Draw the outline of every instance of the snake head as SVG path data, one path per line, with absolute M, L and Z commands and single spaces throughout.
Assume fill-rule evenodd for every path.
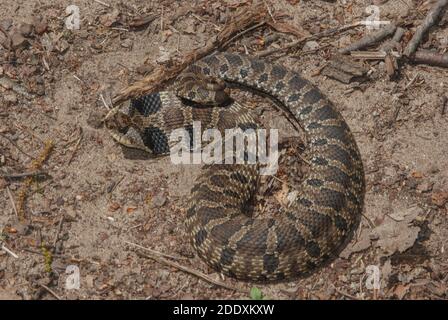
M 114 140 L 120 144 L 126 147 L 130 148 L 139 149 L 151 154 L 153 153 L 145 144 L 138 129 L 140 126 L 137 122 L 138 118 L 129 116 L 129 115 L 114 109 L 107 114 L 103 120 L 106 128 L 109 132 Z
M 105 117 L 103 120 L 105 126 L 108 130 L 122 134 L 125 134 L 128 130 L 129 128 L 132 124 L 132 120 L 130 116 L 124 113 L 117 110 L 111 110 Z

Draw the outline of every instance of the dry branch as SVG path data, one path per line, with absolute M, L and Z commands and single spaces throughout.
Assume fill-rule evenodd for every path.
M 352 51 L 358 50 L 366 47 L 376 43 L 382 40 L 396 31 L 396 27 L 394 24 L 390 24 L 385 27 L 374 33 L 369 34 L 365 36 L 359 40 L 346 47 L 339 50 L 340 54 L 346 54 Z
M 404 56 L 411 57 L 415 52 L 419 44 L 424 36 L 428 31 L 438 20 L 440 16 L 441 16 L 448 5 L 448 0 L 439 0 L 434 6 L 428 13 L 425 19 L 421 25 L 417 29 L 413 37 L 409 42 L 407 46 L 404 51 Z
M 332 35 L 361 25 L 361 23 L 357 22 L 356 23 L 345 25 L 341 27 L 334 28 L 317 33 L 312 35 L 306 36 L 295 41 L 293 41 L 281 48 L 274 48 L 265 50 L 260 52 L 255 55 L 258 57 L 263 57 L 279 52 L 288 50 L 297 46 L 307 41 L 314 40 Z
M 399 27 L 398 26 L 393 37 L 391 40 L 387 41 L 380 47 L 382 51 L 387 52 L 388 52 L 399 46 L 399 43 L 401 39 L 405 32 L 405 31 L 403 28 Z
M 418 50 L 417 53 L 416 51 L 412 60 L 414 63 L 421 64 L 427 64 L 427 65 L 443 67 L 448 68 L 448 53 L 442 54 L 433 51 L 427 50 Z
M 266 19 L 267 14 L 265 6 L 261 5 L 257 5 L 248 10 L 245 8 L 238 13 L 217 36 L 210 39 L 204 47 L 196 49 L 187 55 L 179 62 L 172 60 L 168 61 L 167 66 L 160 66 L 154 70 L 152 74 L 133 84 L 121 91 L 113 100 L 114 106 L 133 97 L 140 96 L 149 92 L 152 92 L 162 87 L 168 81 L 174 78 L 188 66 L 196 61 L 209 54 L 215 50 L 220 48 L 236 35 L 243 32 L 245 29 L 250 28 L 255 25 L 260 24 Z

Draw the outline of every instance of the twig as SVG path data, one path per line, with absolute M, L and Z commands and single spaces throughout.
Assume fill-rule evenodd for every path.
M 80 144 L 83 137 L 83 132 L 81 127 L 79 128 L 80 132 L 79 136 L 80 135 L 74 147 L 74 149 L 69 159 L 67 164 L 70 164 L 72 161 L 76 152 L 78 149 Z
M 17 217 L 19 217 L 19 216 L 15 202 L 11 192 L 8 186 L 6 186 L 6 189 L 12 205 L 14 211 Z
M 50 288 L 43 284 L 40 284 L 40 286 L 44 288 L 46 290 L 58 300 L 62 300 L 63 299 L 52 290 Z
M 264 6 L 256 5 L 249 11 L 245 8 L 236 15 L 223 30 L 219 32 L 217 36 L 212 38 L 205 46 L 194 50 L 184 57 L 181 62 L 172 61 L 166 64 L 171 66 L 169 67 L 159 66 L 152 74 L 137 82 L 121 91 L 113 100 L 114 106 L 134 96 L 140 96 L 144 94 L 161 88 L 166 82 L 176 77 L 184 69 L 200 58 L 204 57 L 219 48 L 236 34 L 259 23 L 265 19 L 266 13 Z
M 386 56 L 387 55 L 386 52 L 382 51 L 353 51 L 349 54 L 354 58 L 358 59 L 373 60 L 383 60 Z
M 188 259 L 186 257 L 182 257 L 174 256 L 168 254 L 162 253 L 158 251 L 148 248 L 142 246 L 135 243 L 130 242 L 125 240 L 124 242 L 127 244 L 131 245 L 146 251 L 150 253 L 158 256 L 162 256 L 166 258 L 169 258 L 177 260 L 184 260 Z
M 104 97 L 103 94 L 100 94 L 100 97 L 103 103 L 103 104 L 106 108 L 106 109 L 110 110 L 111 108 L 106 102 Z
M 32 159 L 34 159 L 36 158 L 32 156 L 27 153 L 20 148 L 16 143 L 6 136 L 0 133 L 0 137 L 1 136 L 7 140 L 14 146 L 22 153 L 28 157 Z
M 58 225 L 58 229 L 55 236 L 53 243 L 53 247 L 52 248 L 53 254 L 56 250 L 56 245 L 59 238 L 60 233 L 61 233 L 64 220 L 64 214 L 62 214 Z
M 16 173 L 4 174 L 0 174 L 0 178 L 17 179 L 32 176 L 38 176 L 45 175 L 46 173 L 42 171 L 34 171 L 32 172 Z
M 246 291 L 241 288 L 234 287 L 226 284 L 222 282 L 216 280 L 207 275 L 203 274 L 203 273 L 185 266 L 181 265 L 177 263 L 166 259 L 162 257 L 149 255 L 140 252 L 139 254 L 144 257 L 149 258 L 158 262 L 162 264 L 165 264 L 193 275 L 208 282 L 220 287 L 226 288 L 226 289 L 242 293 L 247 293 Z
M 2 244 L 1 247 L 1 249 L 8 253 L 9 254 L 13 257 L 17 259 L 19 258 L 18 255 L 13 252 L 12 251 Z
M 290 42 L 285 46 L 281 48 L 274 48 L 261 51 L 256 54 L 257 57 L 263 57 L 279 52 L 288 50 L 297 46 L 304 42 L 311 40 L 319 39 L 320 38 L 329 36 L 361 25 L 363 24 L 359 22 L 354 23 L 331 29 L 311 35 L 303 37 L 295 41 Z
M 405 87 L 404 90 L 405 91 L 416 81 L 419 76 L 419 73 L 417 73 L 410 81 Z
M 443 96 L 442 101 L 441 115 L 444 116 L 445 114 L 446 109 L 448 104 L 448 98 L 447 96 Z
M 337 293 L 338 293 L 350 299 L 355 300 L 359 300 L 358 298 L 354 296 L 342 291 L 336 287 L 336 286 L 332 284 L 332 285 Z
M 419 64 L 424 64 L 448 68 L 448 53 L 442 54 L 440 54 L 436 52 L 428 50 L 418 50 L 414 55 L 412 62 Z
M 98 3 L 104 6 L 109 7 L 110 7 L 110 5 L 106 3 L 99 0 L 93 0 L 93 1 Z
M 266 21 L 263 21 L 253 26 L 242 31 L 230 39 L 225 43 L 222 46 L 222 48 L 226 48 L 228 45 L 236 39 L 249 32 L 255 29 L 264 25 L 265 25 Z
M 434 6 L 428 13 L 425 19 L 421 25 L 417 29 L 413 37 L 409 42 L 407 46 L 404 51 L 405 56 L 409 57 L 413 56 L 419 44 L 424 36 L 428 31 L 437 21 L 440 16 L 441 16 L 448 5 L 448 0 L 439 0 Z
M 388 52 L 397 47 L 401 39 L 405 32 L 406 31 L 402 28 L 400 27 L 397 27 L 394 35 L 392 39 L 388 41 L 387 41 L 380 47 L 382 51 L 387 52 Z
M 276 23 L 276 20 L 273 15 L 270 8 L 267 3 L 266 1 L 263 1 L 270 16 L 273 22 Z
M 366 47 L 376 43 L 380 41 L 395 32 L 396 28 L 395 24 L 390 24 L 385 27 L 374 33 L 365 36 L 359 40 L 346 47 L 339 50 L 339 53 L 344 54 L 346 54 L 352 51 L 358 50 Z

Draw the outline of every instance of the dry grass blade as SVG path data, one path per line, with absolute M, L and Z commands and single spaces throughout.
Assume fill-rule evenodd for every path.
M 146 247 L 144 247 L 135 243 L 130 242 L 128 241 L 124 241 L 126 244 L 134 246 L 138 248 L 146 251 L 152 254 L 153 254 L 177 260 L 184 260 L 188 258 L 184 257 L 175 256 L 163 253 L 160 252 Z
M 209 276 L 199 271 L 190 268 L 173 261 L 164 258 L 164 257 L 153 254 L 145 254 L 139 251 L 138 254 L 144 257 L 154 260 L 158 262 L 175 268 L 195 276 L 205 281 L 220 287 L 230 290 L 238 292 L 247 294 L 247 291 L 241 288 L 231 286 L 224 283 L 220 281 L 216 280 Z

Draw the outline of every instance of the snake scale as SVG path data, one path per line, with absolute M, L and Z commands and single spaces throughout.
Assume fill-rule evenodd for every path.
M 228 107 L 207 106 L 211 101 L 220 104 L 226 100 L 226 85 L 235 85 L 266 95 L 296 119 L 307 136 L 306 158 L 310 164 L 310 171 L 300 184 L 300 191 L 294 202 L 274 218 L 254 218 L 247 214 L 246 209 L 257 190 L 258 172 L 257 166 L 246 164 L 205 164 L 199 177 L 192 188 L 186 222 L 192 245 L 200 257 L 216 270 L 241 280 L 260 281 L 272 281 L 287 280 L 306 275 L 335 258 L 349 241 L 358 224 L 363 206 L 365 187 L 363 165 L 357 145 L 345 121 L 335 107 L 316 87 L 296 73 L 279 64 L 267 62 L 244 55 L 231 53 L 216 53 L 200 60 L 187 68 L 180 76 L 174 90 L 151 94 L 131 101 L 130 110 L 124 114 L 118 113 L 108 120 L 108 127 L 116 140 L 128 146 L 143 149 L 154 154 L 168 154 L 170 146 L 168 136 L 174 129 L 183 127 L 191 131 L 192 121 L 201 121 L 203 128 L 245 127 L 253 125 L 253 119 L 243 106 L 235 102 Z M 206 86 L 197 85 L 195 79 L 205 79 Z M 128 135 L 134 130 L 133 138 L 122 139 L 123 135 Z

